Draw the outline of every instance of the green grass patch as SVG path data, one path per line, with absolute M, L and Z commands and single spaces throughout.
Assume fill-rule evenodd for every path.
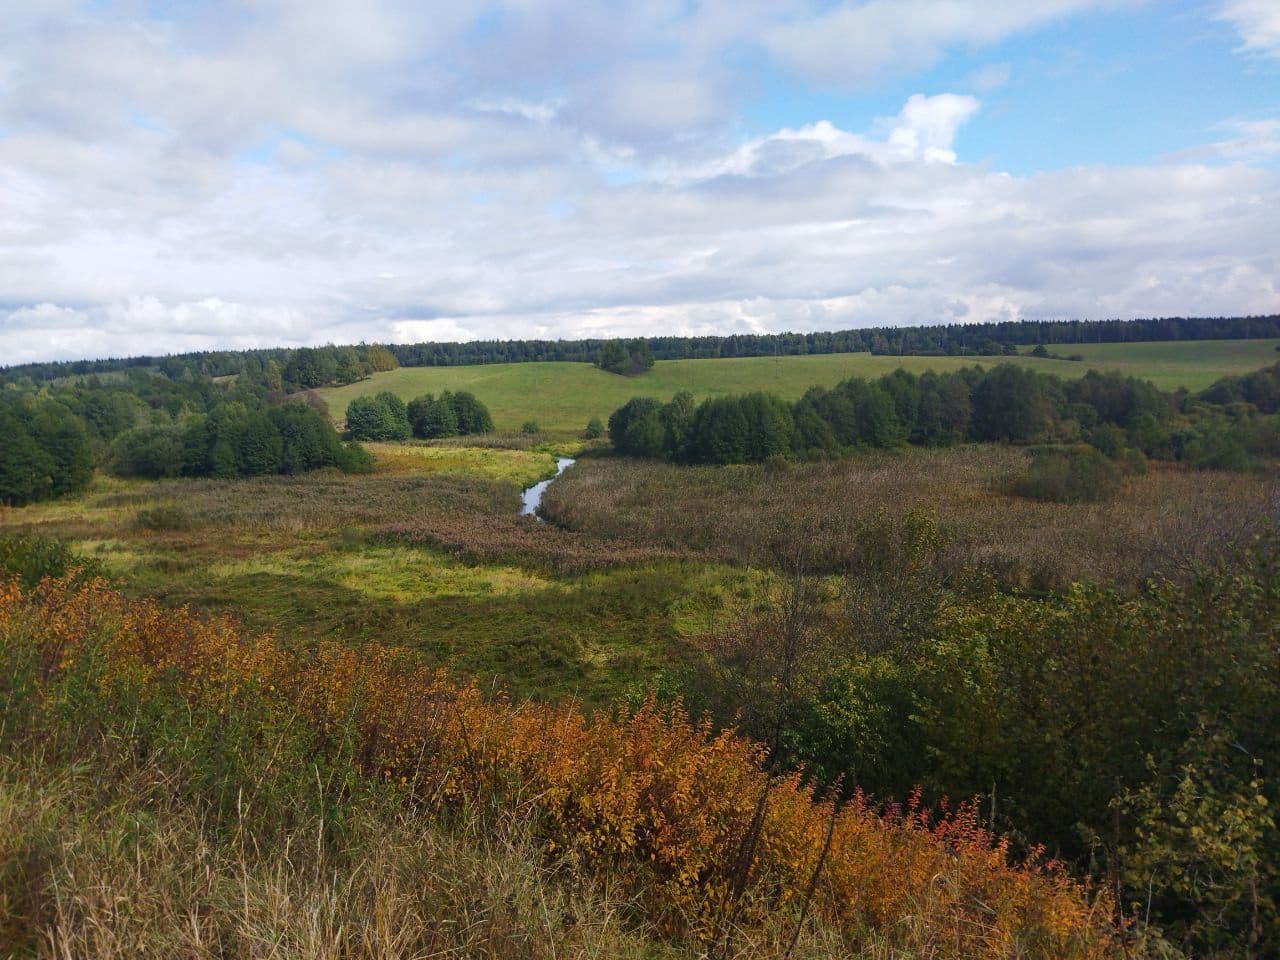
M 1110 369 L 1151 380 L 1163 389 L 1203 389 L 1224 375 L 1251 371 L 1277 361 L 1276 340 L 1248 340 L 1054 346 L 1056 353 L 1085 355 L 1085 362 L 1029 358 L 888 357 L 864 353 L 753 358 L 658 361 L 650 372 L 634 378 L 611 374 L 584 363 L 558 362 L 403 368 L 350 385 L 319 391 L 334 418 L 342 421 L 348 403 L 355 397 L 389 390 L 408 400 L 425 393 L 462 389 L 472 391 L 488 406 L 499 431 L 517 432 L 525 421 L 536 420 L 544 431 L 564 436 L 580 436 L 593 417 L 604 418 L 633 395 L 666 399 L 683 389 L 698 398 L 765 389 L 793 401 L 815 384 L 830 386 L 851 376 L 878 377 L 901 367 L 914 372 L 953 370 L 978 363 L 1014 362 L 1067 378 L 1078 377 L 1090 369 Z
M 478 475 L 497 480 L 510 480 L 523 488 L 555 474 L 555 456 L 545 451 L 450 445 L 430 445 L 419 443 L 367 443 L 366 447 L 374 454 L 377 472 L 387 474 L 450 472 Z
M 1245 374 L 1280 361 L 1276 348 L 1280 340 L 1255 340 L 1161 341 L 1142 343 L 1066 344 L 1050 346 L 1050 350 L 1064 356 L 1076 354 L 1085 359 L 1075 366 L 1111 370 L 1150 381 L 1163 390 L 1183 388 L 1194 391 L 1205 389 L 1223 376 Z M 1056 365 L 1056 361 L 1039 361 Z

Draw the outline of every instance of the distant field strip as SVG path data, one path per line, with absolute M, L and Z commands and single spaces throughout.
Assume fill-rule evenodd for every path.
M 407 400 L 421 394 L 460 389 L 473 391 L 489 408 L 499 431 L 517 431 L 527 420 L 535 420 L 543 430 L 562 433 L 580 432 L 592 417 L 604 418 L 633 395 L 665 398 L 686 389 L 697 398 L 762 389 L 794 401 L 814 384 L 831 385 L 852 376 L 876 377 L 901 367 L 914 372 L 952 370 L 978 363 L 1015 362 L 1068 378 L 1080 376 L 1090 368 L 1109 369 L 1151 380 L 1162 389 L 1203 389 L 1222 376 L 1247 372 L 1280 360 L 1274 340 L 1062 345 L 1052 348 L 1063 355 L 1080 353 L 1085 362 L 1018 358 L 886 357 L 864 353 L 750 358 L 659 361 L 651 371 L 634 379 L 607 373 L 584 363 L 558 362 L 403 368 L 353 384 L 320 391 L 335 419 L 341 421 L 352 398 L 388 389 Z

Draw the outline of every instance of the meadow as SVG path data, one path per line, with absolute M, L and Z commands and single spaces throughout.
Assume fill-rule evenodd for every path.
M 1078 377 L 1090 369 L 1111 370 L 1146 379 L 1165 390 L 1206 388 L 1222 376 L 1246 373 L 1276 362 L 1278 340 L 1245 340 L 1119 344 L 1063 345 L 1053 348 L 1062 355 L 1082 354 L 1083 362 L 1032 358 L 890 357 L 863 353 L 726 359 L 658 361 L 648 373 L 632 378 L 610 374 L 588 364 L 561 362 L 402 368 L 351 384 L 317 391 L 336 421 L 342 421 L 348 403 L 355 397 L 389 390 L 407 401 L 422 394 L 453 390 L 470 390 L 488 406 L 498 430 L 515 432 L 532 419 L 542 430 L 561 436 L 578 436 L 591 418 L 607 419 L 610 413 L 634 395 L 666 399 L 685 389 L 698 398 L 765 389 L 793 401 L 813 385 L 831 386 L 852 376 L 877 377 L 902 367 L 913 372 L 953 370 L 979 363 L 1014 362 L 1066 378 Z
M 648 548 L 632 550 L 517 516 L 520 489 L 555 470 L 550 454 L 476 448 L 417 449 L 376 446 L 381 472 L 364 477 L 324 471 L 293 478 L 219 481 L 181 480 L 154 482 L 99 479 L 83 497 L 0 511 L 0 532 L 33 533 L 67 540 L 122 581 L 129 595 L 236 616 L 247 628 L 273 634 L 297 649 L 328 641 L 357 646 L 372 638 L 413 651 L 426 663 L 449 667 L 460 675 L 542 699 L 575 696 L 603 706 L 679 655 L 673 601 L 706 578 L 668 551 Z

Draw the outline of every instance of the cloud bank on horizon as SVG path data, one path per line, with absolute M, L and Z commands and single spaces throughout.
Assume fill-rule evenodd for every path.
M 613 3 L 560 0 L 468 0 L 428 6 L 403 0 L 225 0 L 148 5 L 132 0 L 18 0 L 0 36 L 0 362 L 297 344 L 797 330 L 1028 318 L 1251 314 L 1280 312 L 1280 5 L 1273 0 L 1155 3 L 1132 0 L 719 0 Z

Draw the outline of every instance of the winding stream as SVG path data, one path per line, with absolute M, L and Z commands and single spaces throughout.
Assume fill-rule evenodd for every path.
M 555 476 L 540 482 L 522 491 L 522 505 L 521 514 L 534 516 L 540 521 L 544 520 L 538 513 L 544 493 L 551 483 L 570 466 L 576 462 L 574 458 L 557 458 Z

